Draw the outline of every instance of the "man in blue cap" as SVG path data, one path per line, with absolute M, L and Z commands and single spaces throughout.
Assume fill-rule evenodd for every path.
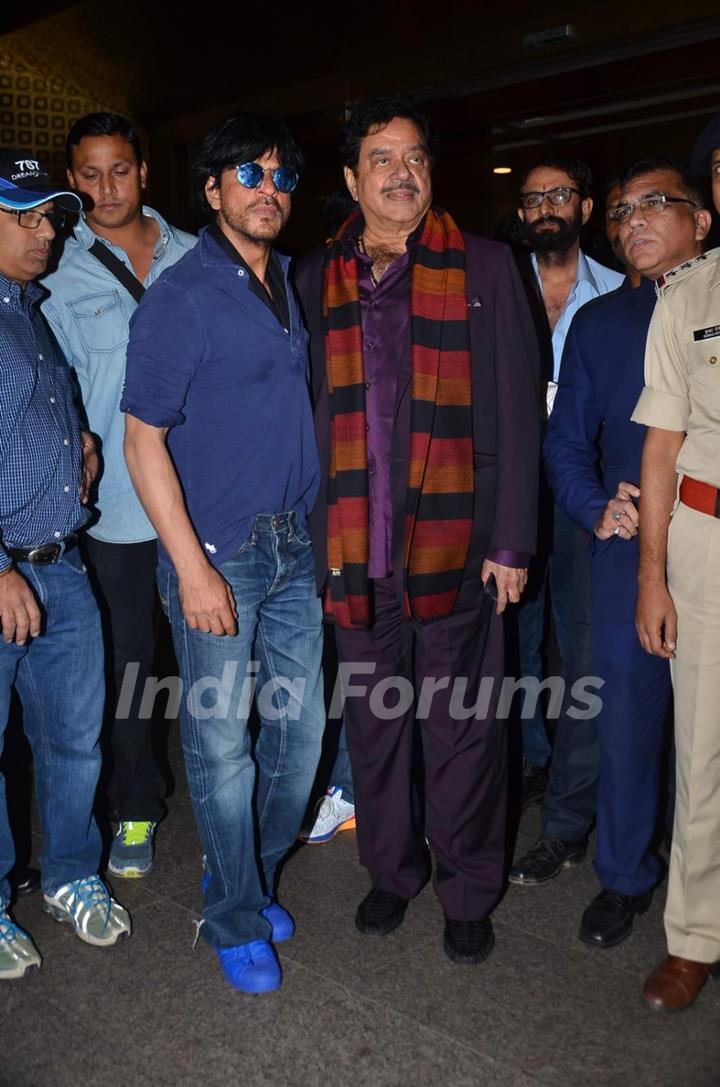
M 0 745 L 5 731 L 13 687 L 23 703 L 25 731 L 34 753 L 36 795 L 43 828 L 42 866 L 43 908 L 58 920 L 69 922 L 80 939 L 95 946 L 109 946 L 130 935 L 130 918 L 97 875 L 102 843 L 92 811 L 101 763 L 99 740 L 104 697 L 102 640 L 99 615 L 77 547 L 77 533 L 88 517 L 84 505 L 99 464 L 91 436 L 81 431 L 74 403 L 70 371 L 54 346 L 38 307 L 43 293 L 34 280 L 46 270 L 52 241 L 67 212 L 81 210 L 78 196 L 57 187 L 28 151 L 0 151 L 0 496 Z M 0 777 L 0 980 L 18 978 L 41 965 L 41 956 L 29 936 L 9 916 L 10 888 L 7 878 L 15 859 L 7 815 L 4 778 Z

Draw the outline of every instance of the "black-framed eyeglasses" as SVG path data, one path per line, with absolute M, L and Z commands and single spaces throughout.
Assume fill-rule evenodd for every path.
M 643 197 L 634 202 L 627 202 L 619 204 L 613 209 L 608 212 L 607 218 L 612 222 L 621 223 L 628 221 L 636 210 L 645 216 L 659 214 L 663 212 L 669 204 L 685 203 L 697 208 L 698 204 L 688 198 L 676 197 L 661 193 L 653 193 Z
M 532 191 L 521 193 L 520 198 L 520 203 L 523 209 L 528 210 L 538 208 L 546 198 L 553 206 L 562 206 L 567 204 L 570 200 L 573 194 L 582 195 L 578 189 L 570 186 L 558 186 L 542 192 L 538 191 Z
M 293 192 L 299 181 L 299 175 L 297 171 L 281 166 L 273 169 L 262 167 L 258 162 L 250 162 L 237 165 L 237 178 L 240 184 L 249 189 L 259 188 L 263 181 L 265 174 L 269 174 L 276 189 L 280 192 L 287 194 Z
M 19 226 L 27 229 L 34 230 L 38 228 L 44 219 L 47 219 L 52 227 L 57 232 L 61 231 L 65 226 L 67 221 L 67 217 L 66 213 L 61 211 L 41 212 L 34 209 L 26 210 L 19 210 L 0 207 L 0 211 L 16 216 Z

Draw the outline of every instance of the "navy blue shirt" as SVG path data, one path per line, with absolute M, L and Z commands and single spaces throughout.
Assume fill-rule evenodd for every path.
M 19 284 L 0 275 L 0 572 L 13 564 L 6 547 L 33 547 L 62 540 L 82 525 L 89 516 L 79 498 L 82 463 L 80 426 L 74 403 L 74 389 L 69 368 L 53 344 L 38 305 L 45 292 L 32 282 L 23 291 Z
M 147 291 L 131 320 L 122 408 L 148 425 L 169 428 L 168 445 L 183 490 L 190 519 L 209 560 L 216 566 L 231 558 L 248 536 L 255 516 L 294 510 L 304 517 L 313 506 L 319 483 L 319 466 L 308 387 L 307 333 L 301 323 L 294 295 L 287 281 L 288 258 L 273 255 L 280 263 L 288 297 L 290 324 L 286 329 L 272 310 L 250 289 L 249 273 L 225 252 L 205 229 L 196 248 L 188 252 Z M 170 570 L 172 563 L 161 545 L 160 562 Z

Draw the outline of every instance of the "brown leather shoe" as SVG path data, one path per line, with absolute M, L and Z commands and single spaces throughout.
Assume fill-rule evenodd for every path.
M 665 1011 L 676 1011 L 689 1007 L 696 999 L 715 967 L 715 963 L 704 963 L 671 955 L 663 961 L 646 981 L 643 991 L 643 998 L 653 1009 Z

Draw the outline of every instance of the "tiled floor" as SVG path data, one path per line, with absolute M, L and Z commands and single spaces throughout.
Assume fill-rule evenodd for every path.
M 20 902 L 15 916 L 33 935 L 44 956 L 43 970 L 22 981 L 3 984 L 1 995 L 0 1084 L 4 1087 L 176 1087 L 270 1087 L 426 1087 L 532 1087 L 608 1087 L 633 1083 L 634 1087 L 716 1087 L 720 1082 L 720 984 L 710 983 L 694 1010 L 670 1017 L 649 1012 L 638 997 L 642 978 L 664 951 L 661 893 L 628 942 L 604 954 L 585 947 L 576 938 L 579 914 L 597 890 L 591 864 L 564 872 L 556 881 L 534 890 L 511 887 L 494 915 L 497 947 L 489 962 L 479 967 L 453 967 L 442 953 L 440 910 L 430 887 L 411 905 L 401 929 L 379 941 L 360 936 L 353 927 L 353 912 L 368 883 L 357 862 L 353 833 L 345 833 L 327 845 L 299 848 L 285 867 L 280 896 L 297 920 L 297 934 L 280 951 L 285 981 L 280 993 L 251 998 L 226 987 L 213 954 L 202 941 L 192 948 L 198 910 L 200 854 L 174 729 L 169 749 L 177 783 L 167 819 L 159 828 L 156 870 L 145 881 L 115 881 L 116 896 L 133 912 L 134 938 L 109 952 L 88 947 L 42 913 L 38 896 Z M 537 808 L 523 819 L 518 850 L 529 844 L 537 829 Z

